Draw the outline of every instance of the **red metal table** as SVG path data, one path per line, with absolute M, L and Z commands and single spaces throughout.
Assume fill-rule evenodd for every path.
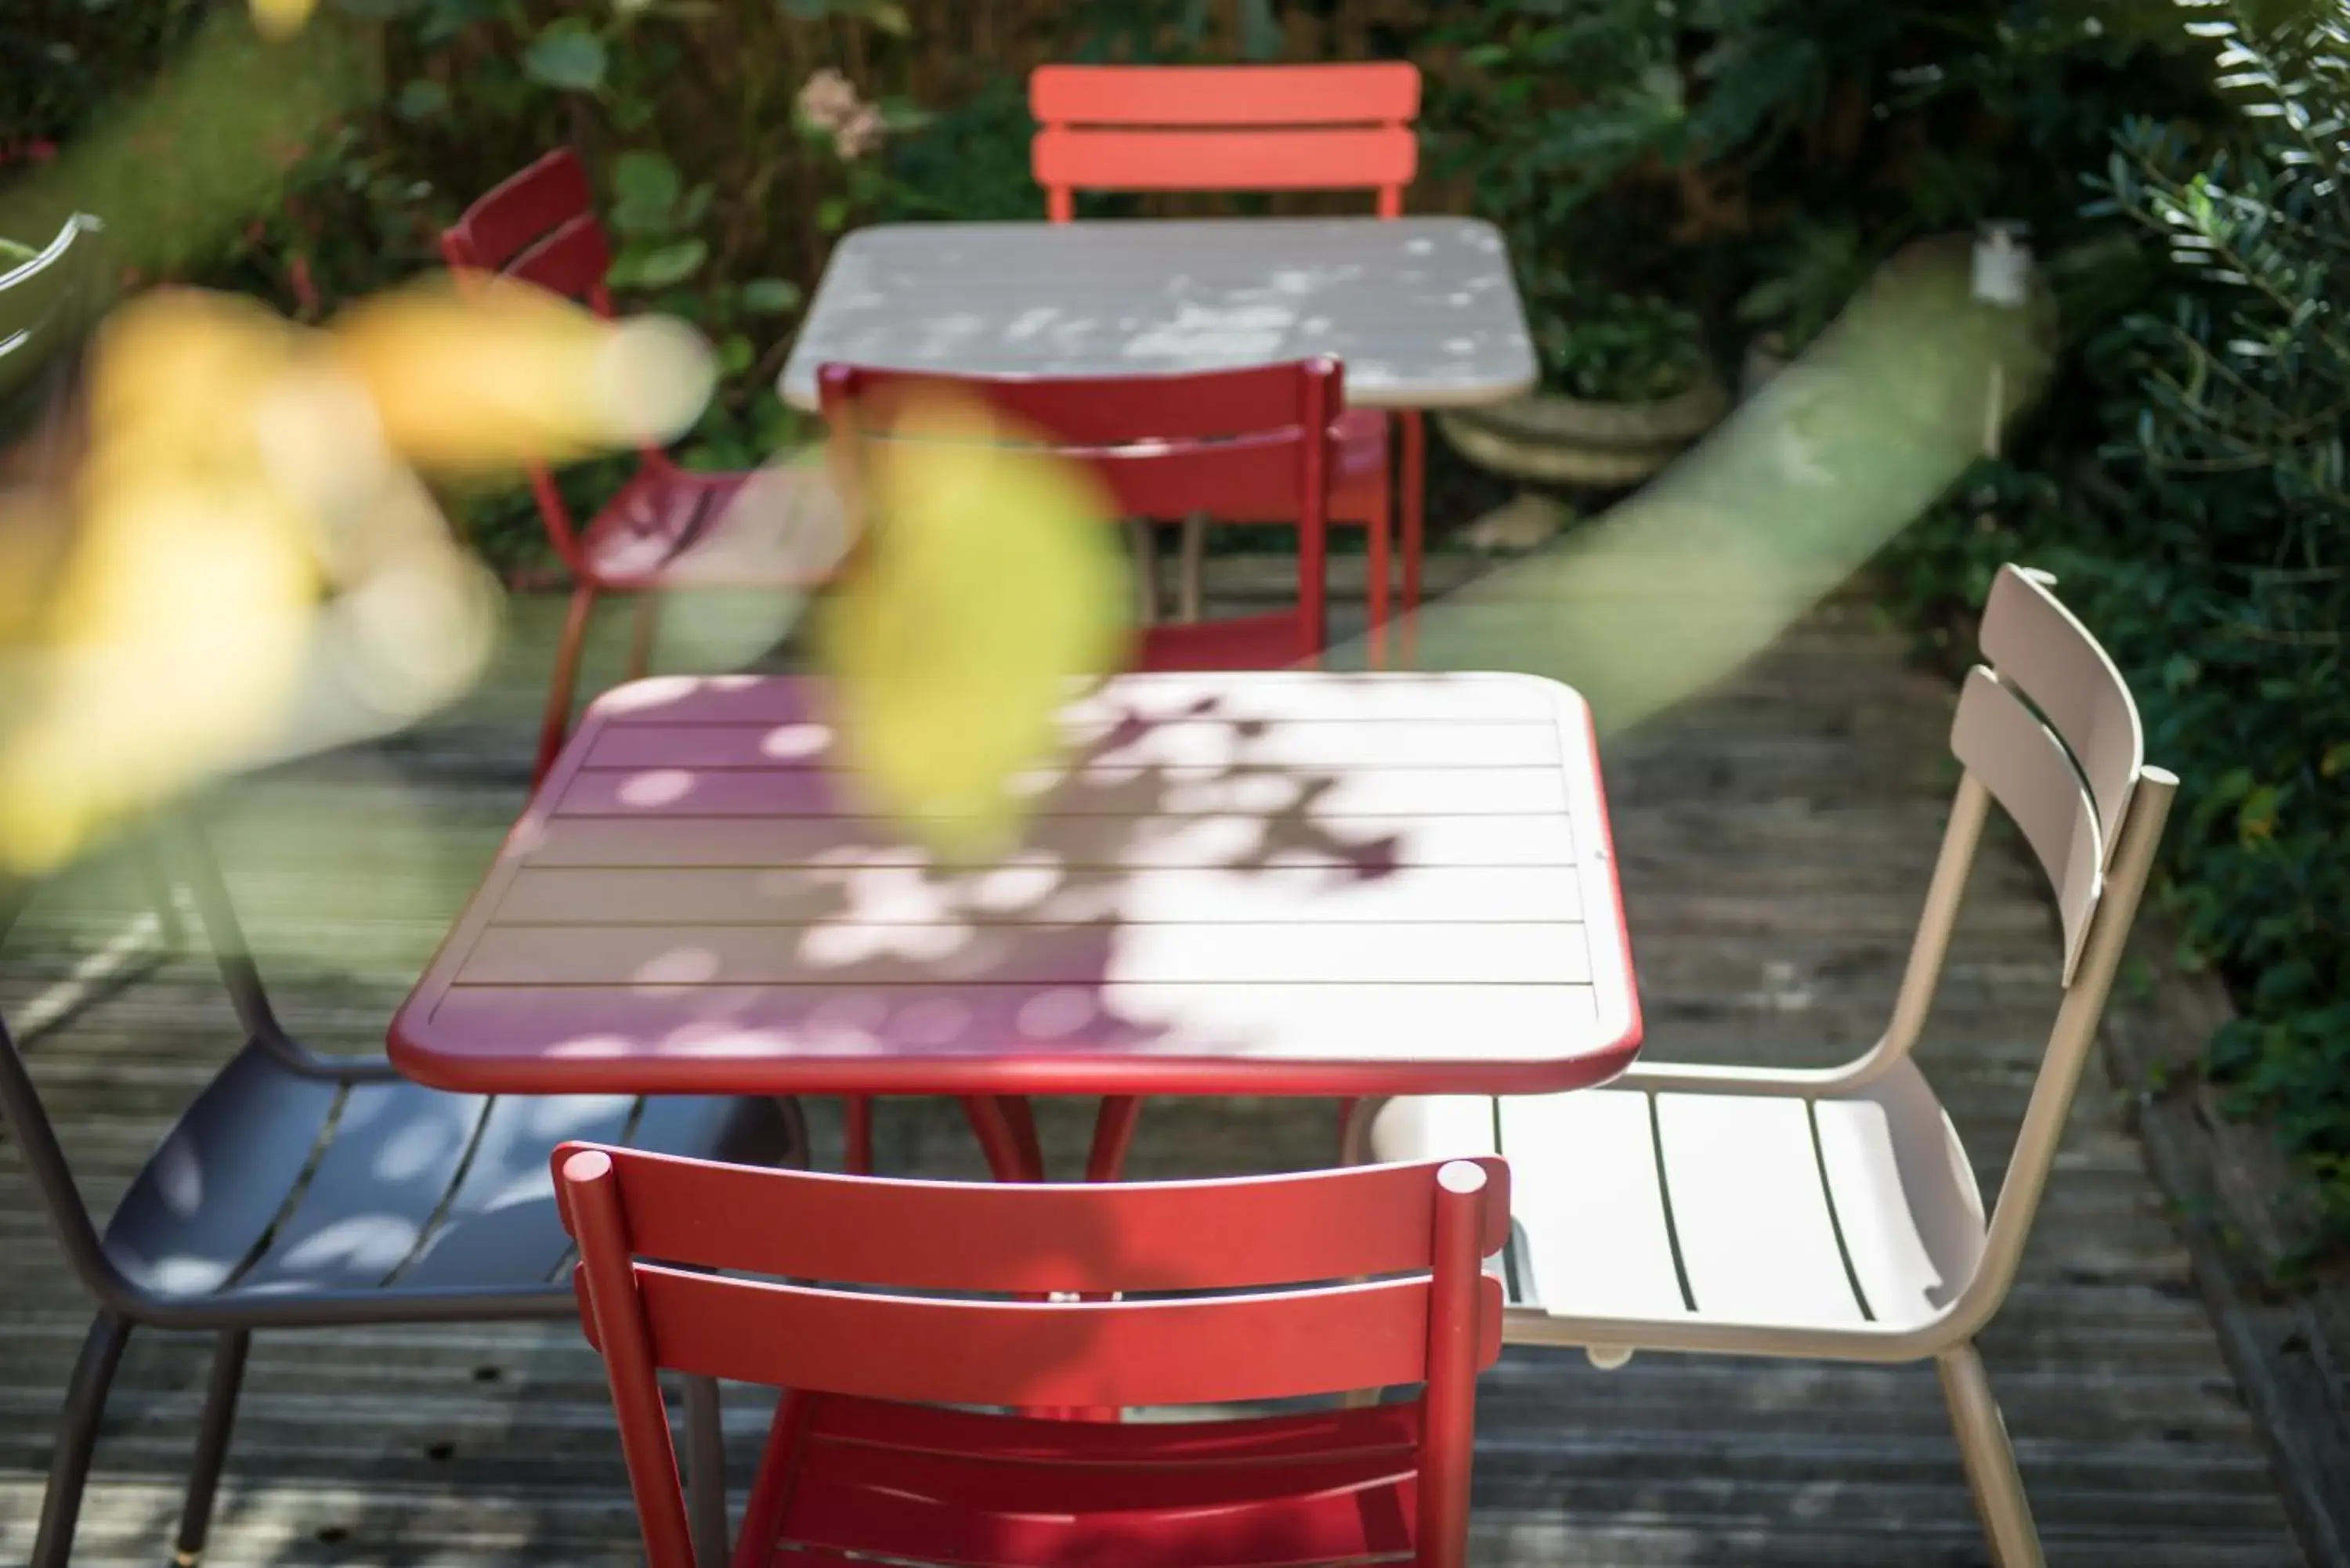
M 1286 672 L 1118 677 L 1069 706 L 1070 763 L 1023 782 L 1041 797 L 1024 847 L 1003 865 L 954 869 L 868 813 L 832 755 L 821 682 L 785 676 L 659 679 L 620 687 L 594 704 L 390 1031 L 391 1060 L 421 1083 L 474 1093 L 940 1094 L 964 1097 L 999 1174 L 1035 1174 L 1025 1096 L 1533 1094 L 1586 1086 L 1615 1075 L 1637 1053 L 1640 1022 L 1588 710 L 1572 690 L 1530 675 Z

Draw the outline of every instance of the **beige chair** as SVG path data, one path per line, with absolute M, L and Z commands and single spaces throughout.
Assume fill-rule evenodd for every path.
M 1967 1473 L 1998 1565 L 2019 1568 L 2044 1561 L 2009 1441 L 1973 1341 L 2010 1290 L 2178 783 L 2143 762 L 2141 726 L 2129 692 L 2103 649 L 2050 593 L 2048 576 L 2008 566 L 1994 583 L 1981 629 L 1986 664 L 1967 675 L 1951 737 L 1963 774 L 1889 1027 L 1877 1046 L 1844 1067 L 1816 1071 L 1639 1064 L 1605 1089 L 1542 1096 L 1401 1098 L 1363 1106 L 1348 1129 L 1350 1161 L 1403 1161 L 1500 1153 L 1512 1166 L 1515 1196 L 1505 1337 L 1518 1343 L 1580 1346 L 1605 1367 L 1639 1350 L 1937 1364 Z M 1993 800 L 2014 820 L 2053 883 L 2064 942 L 2063 996 L 2004 1181 L 1987 1220 L 1966 1153 L 1911 1053 L 1936 990 L 1970 867 Z

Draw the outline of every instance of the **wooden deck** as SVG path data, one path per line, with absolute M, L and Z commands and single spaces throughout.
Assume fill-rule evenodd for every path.
M 1846 601 L 1825 608 L 1726 688 L 1607 746 L 1606 765 L 1652 1051 L 1659 1057 L 1828 1063 L 1867 1045 L 1889 1008 L 1952 778 L 1944 750 L 1951 692 L 1900 661 L 1898 642 Z M 1610 1374 L 1571 1354 L 1513 1352 L 1486 1383 L 1480 1414 L 1475 1554 L 1482 1563 L 1902 1568 L 1985 1561 L 1930 1372 L 1645 1355 Z M 378 1331 L 258 1337 L 208 1562 L 218 1564 L 620 1564 L 639 1554 L 598 1365 L 569 1329 Z M 2109 1085 L 2092 1069 L 2018 1286 L 1983 1343 L 2054 1563 L 2140 1568 L 2283 1568 L 2300 1563 L 2265 1459 Z M 380 1031 L 519 807 L 545 647 L 536 606 L 487 692 L 463 711 L 397 742 L 240 784 L 218 807 L 216 840 L 286 1018 L 315 1043 L 362 1050 Z M 36 905 L 0 961 L 0 992 L 101 1211 L 230 1042 L 225 1003 L 201 960 L 161 954 L 130 882 L 96 865 Z M 2054 929 L 2028 864 L 2011 842 L 1986 855 L 1921 1061 L 1953 1109 L 1989 1190 L 2001 1171 L 2054 993 Z M 27 1552 L 62 1383 L 89 1315 L 9 1149 L 0 1152 L 0 1562 Z M 201 1342 L 135 1335 L 102 1440 L 77 1561 L 151 1566 L 165 1559 L 204 1369 Z M 1152 1105 L 1132 1162 L 1136 1175 L 1210 1174 L 1321 1164 L 1330 1152 L 1327 1106 L 1262 1102 Z M 879 1158 L 889 1171 L 980 1176 L 978 1157 L 951 1106 L 897 1103 L 883 1109 Z M 743 1391 L 728 1406 L 734 1476 L 746 1475 L 764 1418 L 763 1399 Z M 1081 1108 L 1046 1127 L 1057 1159 L 1076 1147 Z M 837 1158 L 836 1108 L 816 1105 L 819 1158 Z M 617 614 L 600 654 L 608 676 L 623 633 Z

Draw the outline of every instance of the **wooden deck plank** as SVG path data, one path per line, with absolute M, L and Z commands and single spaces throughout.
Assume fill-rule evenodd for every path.
M 1800 627 L 1725 688 L 1607 746 L 1605 769 L 1652 1050 L 1666 1057 L 1825 1064 L 1866 1048 L 1884 1022 L 1938 838 L 1949 779 L 1936 761 L 1952 699 L 1943 681 L 1902 668 L 1895 641 L 1832 609 Z M 1484 1565 L 1891 1568 L 1986 1560 L 1929 1372 L 1648 1355 L 1605 1374 L 1575 1353 L 1510 1353 L 1482 1389 L 1474 1558 Z M 632 1518 L 596 1360 L 564 1326 L 356 1330 L 258 1339 L 208 1564 L 578 1567 L 638 1562 Z M 1983 1344 L 2054 1563 L 2084 1568 L 2288 1568 L 2299 1561 L 2258 1441 L 2103 1072 L 2093 1064 L 2017 1286 Z M 216 839 L 283 1013 L 320 1047 L 367 1052 L 492 855 L 519 804 L 546 647 L 546 606 L 532 606 L 492 685 L 462 711 L 379 749 L 245 783 L 217 808 Z M 94 1201 L 110 1203 L 168 1119 L 228 1048 L 229 1012 L 205 965 L 188 957 L 149 966 L 136 883 L 100 863 L 37 904 L 0 961 L 0 1006 L 14 1023 L 47 1010 L 29 1051 Z M 2054 924 L 2012 835 L 1994 834 L 1919 1062 L 1952 1109 L 1986 1186 L 1997 1180 L 2054 995 Z M 50 1243 L 13 1151 L 0 1147 L 0 1562 L 28 1549 L 57 1401 L 88 1307 Z M 135 1336 L 103 1439 L 77 1562 L 99 1568 L 163 1560 L 205 1373 L 200 1339 Z M 1131 1168 L 1170 1177 L 1322 1164 L 1336 1137 L 1328 1104 L 1253 1100 L 1149 1105 Z M 976 1179 L 984 1168 L 950 1103 L 885 1104 L 879 1154 L 889 1170 Z M 747 1476 L 763 1427 L 764 1397 L 745 1391 L 728 1401 L 730 1464 Z M 1090 1106 L 1043 1106 L 1043 1138 L 1065 1168 L 1083 1149 Z M 626 618 L 610 617 L 590 654 L 589 685 L 617 674 Z M 838 1157 L 837 1106 L 811 1104 L 820 1159 Z

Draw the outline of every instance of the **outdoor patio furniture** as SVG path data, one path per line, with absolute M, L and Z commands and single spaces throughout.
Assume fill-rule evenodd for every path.
M 533 468 L 532 488 L 551 541 L 572 580 L 572 596 L 559 640 L 532 779 L 534 788 L 546 776 L 567 731 L 584 639 L 599 595 L 637 594 L 638 616 L 628 670 L 631 679 L 644 674 L 655 632 L 660 592 L 684 587 L 721 586 L 808 587 L 815 574 L 788 549 L 763 549 L 737 538 L 743 514 L 733 507 L 754 473 L 686 470 L 658 450 L 646 449 L 633 475 L 583 528 L 576 526 L 551 472 Z M 613 312 L 605 280 L 612 257 L 581 165 L 568 148 L 550 152 L 476 201 L 442 237 L 442 254 L 452 268 L 518 279 L 577 301 L 608 317 Z M 800 473 L 758 475 L 763 484 L 797 483 Z
M 1349 404 L 1361 409 L 1412 410 L 1503 402 L 1535 387 L 1538 366 L 1502 234 L 1490 223 L 1461 217 L 1350 217 L 882 224 L 850 233 L 833 249 L 778 384 L 786 403 L 817 411 L 816 370 L 827 362 L 972 375 L 1095 377 L 1228 369 L 1326 355 L 1345 364 Z M 1408 426 L 1404 490 L 1408 505 L 1419 494 Z M 1418 587 L 1407 553 L 1407 597 Z
M 1256 368 L 1189 374 L 1087 378 L 959 376 L 828 364 L 819 375 L 827 427 L 852 465 L 889 441 L 907 398 L 950 394 L 985 407 L 1009 428 L 1033 431 L 1055 441 L 1055 460 L 1085 465 L 1120 508 L 1129 513 L 1211 511 L 1255 504 L 1295 520 L 1298 532 L 1296 602 L 1291 608 L 1259 615 L 1143 628 L 1134 667 L 1148 670 L 1276 670 L 1315 662 L 1326 648 L 1326 526 L 1341 451 L 1335 426 L 1344 403 L 1343 370 L 1334 360 L 1318 359 Z
M 1952 749 L 1964 769 L 1891 1023 L 1877 1046 L 1846 1066 L 1818 1071 L 1639 1063 L 1607 1089 L 1538 1098 L 1397 1098 L 1357 1120 L 1350 1144 L 1356 1160 L 1505 1156 L 1518 1175 L 1506 1334 L 1518 1342 L 1581 1346 L 1604 1366 L 1640 1350 L 1898 1362 L 1934 1359 L 1995 1563 L 2009 1568 L 2043 1562 L 2014 1457 L 1974 1342 L 2011 1288 L 2146 880 L 2178 781 L 2146 763 L 2132 696 L 2102 649 L 2050 592 L 2051 578 L 2010 566 L 1995 580 L 1981 627 L 1984 664 L 1967 676 L 1952 732 Z M 1971 862 L 1994 801 L 2017 825 L 2054 888 L 2063 941 L 2063 995 L 2004 1179 L 1987 1221 L 1970 1160 L 1912 1054 L 1935 994 Z
M 1030 778 L 1037 810 L 1020 851 L 997 867 L 947 867 L 860 801 L 835 751 L 820 680 L 756 676 L 658 679 L 616 689 L 595 703 L 390 1031 L 392 1061 L 417 1081 L 460 1091 L 961 1096 L 1000 1178 L 1035 1180 L 1043 1172 L 1024 1096 L 1107 1096 L 1087 1169 L 1097 1180 L 1117 1177 L 1141 1095 L 1368 1095 L 1552 1091 L 1605 1082 L 1635 1055 L 1639 1023 L 1587 706 L 1569 689 L 1529 676 L 1282 671 L 1119 675 L 1065 711 L 1071 762 Z
M 32 257 L 0 270 L 0 493 L 18 484 L 45 487 L 65 485 L 78 452 L 80 396 L 88 338 L 110 294 L 104 226 L 97 217 L 78 213 L 69 216 L 48 244 Z M 161 935 L 174 945 L 185 935 L 167 877 L 161 874 L 147 842 L 130 845 L 137 872 L 151 892 Z
M 819 373 L 824 413 L 842 462 L 860 468 L 872 450 L 887 444 L 906 398 L 952 394 L 986 407 L 1011 428 L 1035 431 L 1058 442 L 1056 460 L 1084 462 L 1126 514 L 1173 515 L 1259 504 L 1296 521 L 1298 587 L 1295 607 L 1267 614 L 1143 628 L 1132 667 L 1145 670 L 1274 670 L 1317 661 L 1326 644 L 1326 520 L 1338 453 L 1336 411 L 1343 407 L 1343 376 L 1336 363 L 1321 360 L 1246 369 L 1147 377 L 995 379 L 827 366 Z M 848 1168 L 868 1170 L 871 1103 L 853 1096 L 847 1113 Z
M 1194 1568 L 1401 1560 L 1455 1568 L 1466 1562 L 1476 1376 L 1499 1354 L 1500 1289 L 1479 1267 L 1506 1235 L 1508 1170 L 1497 1160 L 1175 1184 L 1000 1187 L 761 1171 L 576 1146 L 556 1155 L 566 1220 L 578 1241 L 581 1316 L 605 1359 L 646 1549 L 653 1568 L 685 1568 L 694 1561 L 657 1368 L 766 1384 L 783 1393 L 734 1552 L 735 1564 L 838 1563 L 847 1552 L 903 1563 Z M 1411 1402 L 1308 1414 L 1126 1425 L 941 1407 L 1237 1405 L 1401 1383 L 1425 1385 Z
M 611 1095 L 555 1099 L 441 1094 L 406 1082 L 381 1058 L 322 1058 L 294 1040 L 277 1021 L 211 855 L 191 820 L 170 834 L 174 869 L 184 877 L 246 1039 L 159 1146 L 101 1229 L 86 1204 L 17 1044 L 0 1023 L 0 1111 L 72 1265 L 100 1305 L 72 1376 L 30 1563 L 33 1568 L 65 1568 L 111 1383 L 133 1327 L 209 1333 L 218 1337 L 175 1548 L 182 1566 L 201 1553 L 228 1446 L 251 1334 L 256 1330 L 564 1319 L 576 1310 L 564 1267 L 570 1256 L 545 1161 L 565 1138 L 589 1137 L 754 1163 L 806 1158 L 798 1110 L 788 1103 Z M 687 1387 L 695 1490 L 723 1496 L 715 1385 L 702 1379 Z M 23 906 L 20 897 L 0 910 L 0 933 Z
M 39 253 L 11 265 L 0 254 L 0 451 L 33 434 L 57 410 L 78 369 L 81 340 L 96 315 L 102 283 L 98 272 L 103 225 L 94 217 L 74 213 Z
M 1032 172 L 1047 195 L 1050 221 L 1071 222 L 1077 191 L 1155 192 L 1370 191 L 1380 218 L 1400 218 L 1404 191 L 1417 171 L 1420 71 L 1408 61 L 1369 63 L 1194 67 L 1046 65 L 1029 77 L 1030 109 L 1040 128 L 1032 144 Z M 1368 529 L 1369 614 L 1375 628 L 1387 620 L 1390 590 L 1391 421 L 1384 410 L 1362 407 L 1341 416 L 1342 458 L 1331 520 Z M 1403 600 L 1407 613 L 1418 608 L 1422 568 L 1425 435 L 1420 413 L 1408 407 L 1399 413 L 1403 428 Z M 1194 620 L 1200 613 L 1206 517 L 1195 512 L 1185 518 L 1180 561 L 1180 619 Z M 1285 516 L 1251 512 L 1213 514 L 1226 522 L 1289 521 Z

